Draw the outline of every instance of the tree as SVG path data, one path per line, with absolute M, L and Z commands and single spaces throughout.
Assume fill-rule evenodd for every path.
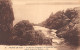
M 8 40 L 11 34 L 12 29 L 13 27 L 13 23 L 14 17 L 13 10 L 11 4 L 11 0 L 0 0 L 0 44 L 8 44 Z
M 57 29 L 57 30 L 69 23 L 69 21 L 70 21 L 68 17 L 64 15 L 64 11 L 59 11 L 57 12 L 53 15 L 52 13 L 50 16 L 44 23 L 45 23 L 45 27 L 52 29 Z
M 68 9 L 65 11 L 65 15 L 70 19 L 76 18 L 78 14 L 78 11 L 74 9 Z
M 79 45 L 78 41 L 79 43 L 79 38 L 78 34 L 79 36 L 79 31 L 77 27 L 76 28 L 74 24 L 69 25 L 71 24 L 67 25 L 64 27 L 63 27 L 56 32 L 57 36 L 60 38 L 64 38 L 66 40 L 64 41 L 71 45 L 78 46 Z
M 12 36 L 10 41 L 12 45 L 31 45 L 35 42 L 33 42 L 35 38 L 33 37 L 35 37 L 34 34 L 35 34 L 34 29 L 30 22 L 27 20 L 23 20 L 19 22 L 14 26 L 13 32 L 13 36 Z
M 59 11 L 54 14 L 51 14 L 49 18 L 45 21 L 43 23 L 45 27 L 52 29 L 56 29 L 58 31 L 56 33 L 59 38 L 64 38 L 66 42 L 67 42 L 72 45 L 77 46 L 78 46 L 79 42 L 78 44 L 79 39 L 80 29 L 80 19 L 79 15 L 80 17 L 79 13 L 80 11 L 78 10 L 77 12 L 77 10 L 73 8 L 74 9 L 68 9 L 65 11 Z
M 80 18 L 78 14 L 78 11 L 74 9 L 69 9 L 65 11 L 65 15 L 70 19 L 70 22 L 66 25 L 59 29 L 58 29 L 57 33 L 56 31 L 58 37 L 63 38 L 66 40 L 64 41 L 69 43 L 68 44 L 76 46 L 80 45 L 79 44 L 79 36 L 78 36 L 80 33 L 79 34 L 80 30 L 79 28 L 80 28 L 79 24 L 80 26 L 80 19 L 79 21 Z
M 48 38 L 46 38 L 43 32 L 34 30 L 34 28 L 32 24 L 27 20 L 23 20 L 19 22 L 14 26 L 13 33 L 13 34 L 10 41 L 9 40 L 11 46 L 12 45 L 40 45 L 44 44 L 47 45 L 51 45 L 52 43 L 52 39 Z

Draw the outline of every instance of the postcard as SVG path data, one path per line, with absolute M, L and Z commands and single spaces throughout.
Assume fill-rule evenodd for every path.
M 0 0 L 0 50 L 80 50 L 80 0 Z

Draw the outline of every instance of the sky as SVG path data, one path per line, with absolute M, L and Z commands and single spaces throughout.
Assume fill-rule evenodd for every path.
M 70 8 L 79 7 L 79 1 L 77 0 L 12 0 L 13 5 L 12 3 L 12 5 L 14 13 L 15 21 L 14 19 L 14 24 L 15 24 L 20 21 L 23 20 L 28 20 L 32 23 L 36 23 L 34 24 L 40 23 L 48 18 L 49 18 L 49 17 L 52 12 L 55 13 L 58 11 L 63 10 L 67 10 L 65 9 Z

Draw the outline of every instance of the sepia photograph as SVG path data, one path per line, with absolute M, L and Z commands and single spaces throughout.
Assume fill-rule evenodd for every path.
M 0 0 L 0 50 L 80 50 L 80 0 Z

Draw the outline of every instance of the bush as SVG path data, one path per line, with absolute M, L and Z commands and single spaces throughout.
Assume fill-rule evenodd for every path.
M 32 45 L 34 42 L 33 43 L 34 39 L 34 29 L 32 25 L 30 25 L 32 24 L 28 22 L 30 21 L 24 20 L 22 21 L 21 21 L 14 26 L 13 34 L 11 42 L 13 42 L 10 44 L 17 45 Z
M 34 29 L 30 22 L 26 20 L 22 20 L 24 21 L 21 21 L 14 26 L 13 33 L 12 38 L 11 36 L 9 43 L 10 41 L 10 45 L 51 45 L 52 43 L 52 39 L 50 38 L 45 37 L 44 33 L 43 32 L 39 30 L 39 31 L 34 30 Z
M 74 10 L 67 10 L 65 11 L 65 15 L 71 20 L 68 24 L 57 30 L 59 31 L 56 32 L 58 37 L 63 38 L 66 40 L 64 41 L 69 43 L 68 44 L 76 46 L 80 45 L 79 44 L 79 36 L 78 36 L 80 31 L 79 27 L 80 29 L 79 24 L 80 26 L 79 22 L 79 18 L 80 19 L 76 10 L 72 9 Z
M 68 17 L 64 15 L 64 11 L 60 11 L 56 12 L 53 16 L 53 14 L 49 15 L 51 16 L 44 22 L 45 24 L 44 23 L 45 27 L 52 29 L 59 29 L 69 23 L 70 21 Z
M 58 31 L 60 32 L 57 32 L 57 36 L 61 38 L 64 38 L 66 43 L 67 42 L 69 43 L 67 44 L 78 46 L 79 45 L 78 41 L 79 43 L 79 36 L 78 38 L 79 32 L 75 27 L 74 29 L 72 28 L 68 29 L 64 28 Z M 64 30 L 65 29 L 67 30 Z
M 43 32 L 40 31 L 42 30 L 37 30 L 39 31 L 35 31 L 35 41 L 36 43 L 34 44 L 39 45 L 52 45 L 52 39 L 50 38 L 45 36 Z
M 78 37 L 80 30 L 80 25 L 79 27 L 80 23 L 80 19 L 78 11 L 75 9 L 68 9 L 65 11 L 59 11 L 54 14 L 51 14 L 50 16 L 46 21 L 42 22 L 43 25 L 48 28 L 52 29 L 56 29 L 58 31 L 56 33 L 58 37 L 66 39 L 65 40 L 65 41 L 72 45 L 78 46 L 79 36 Z
M 65 15 L 70 19 L 76 18 L 78 14 L 78 11 L 74 9 L 68 9 L 65 11 Z

